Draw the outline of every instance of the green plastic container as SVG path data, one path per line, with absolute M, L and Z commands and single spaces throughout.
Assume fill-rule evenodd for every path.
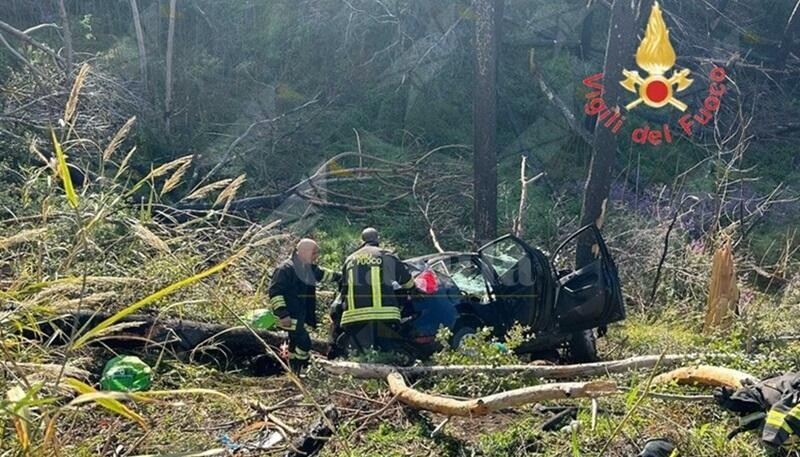
M 147 390 L 150 387 L 152 380 L 151 376 L 152 372 L 151 368 L 139 358 L 135 356 L 131 356 L 119 355 L 109 360 L 104 367 L 100 382 L 101 390 L 126 392 Z
M 256 309 L 248 314 L 247 320 L 249 320 L 250 324 L 254 329 L 261 330 L 270 330 L 274 328 L 278 321 L 277 317 L 268 309 Z

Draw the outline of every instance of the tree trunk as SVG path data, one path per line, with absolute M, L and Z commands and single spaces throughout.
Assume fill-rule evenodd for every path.
M 245 327 L 236 327 L 179 319 L 161 319 L 145 315 L 128 315 L 119 322 L 131 323 L 131 326 L 100 338 L 105 345 L 116 348 L 134 348 L 152 345 L 164 345 L 169 349 L 176 352 L 192 351 L 201 352 L 202 346 L 215 350 L 223 350 L 230 358 L 243 359 L 265 354 L 263 342 L 276 347 L 287 341 L 284 332 L 257 331 L 258 337 Z M 80 329 L 93 327 L 112 315 L 84 310 L 70 313 L 41 324 L 38 333 L 24 331 L 23 334 L 32 339 L 47 337 L 55 337 L 56 344 L 66 344 L 74 326 Z M 329 348 L 326 341 L 312 339 L 312 349 L 326 355 Z
M 59 0 L 58 3 L 63 32 L 64 48 L 65 46 L 66 74 L 71 75 L 73 64 L 73 53 L 71 32 L 67 12 L 65 6 L 64 0 Z
M 475 241 L 478 246 L 496 237 L 497 211 L 496 91 L 497 59 L 500 30 L 504 0 L 474 0 L 472 5 L 476 16 L 475 23 L 475 77 L 473 101 L 474 193 L 474 202 L 473 215 L 475 231 Z
M 146 93 L 147 87 L 147 61 L 143 30 L 142 27 L 137 2 L 136 0 L 130 0 L 130 4 L 132 11 L 133 22 L 137 40 L 139 55 L 140 71 L 143 87 L 143 92 Z
M 170 0 L 169 21 L 166 60 L 166 73 L 165 114 L 164 112 L 166 134 L 169 135 L 170 131 L 171 101 L 172 101 L 172 66 L 174 46 L 174 35 L 176 12 L 176 6 L 177 0 Z
M 638 9 L 630 0 L 614 0 L 611 9 L 611 16 L 604 65 L 604 86 L 603 97 L 607 106 L 619 111 L 624 88 L 616 81 L 621 78 L 623 67 L 635 64 L 632 58 L 637 42 L 636 26 L 637 20 L 636 14 L 639 9 L 649 15 L 651 1 L 645 0 Z M 617 139 L 610 129 L 599 127 L 594 132 L 593 151 L 589 171 L 585 186 L 581 217 L 581 226 L 595 224 L 598 228 L 602 228 L 610 189 L 617 148 Z M 591 262 L 593 237 L 581 237 L 576 254 L 576 263 L 579 268 Z

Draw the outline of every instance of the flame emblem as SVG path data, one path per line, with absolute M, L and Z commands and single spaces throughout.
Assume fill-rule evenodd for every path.
M 673 96 L 674 92 L 681 92 L 692 84 L 693 80 L 688 78 L 690 71 L 686 69 L 674 71 L 669 78 L 663 76 L 675 65 L 676 55 L 669 39 L 669 32 L 663 19 L 659 3 L 655 2 L 652 8 L 644 36 L 636 52 L 636 64 L 649 74 L 645 79 L 640 76 L 638 71 L 623 70 L 623 75 L 627 78 L 619 83 L 629 91 L 640 95 L 637 99 L 627 105 L 625 109 L 630 110 L 643 102 L 650 107 L 657 108 L 670 104 L 682 111 L 686 111 L 687 105 Z

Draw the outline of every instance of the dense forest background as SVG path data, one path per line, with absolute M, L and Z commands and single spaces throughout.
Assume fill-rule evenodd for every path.
M 455 145 L 417 165 L 416 204 L 412 195 L 359 218 L 358 223 L 381 225 L 390 237 L 419 253 L 428 228 L 417 207 L 429 207 L 427 218 L 441 232 L 442 244 L 451 249 L 467 247 L 470 239 L 472 115 L 474 76 L 474 13 L 466 3 L 390 2 L 202 2 L 179 2 L 174 25 L 170 107 L 166 107 L 166 69 L 170 2 L 138 1 L 145 56 L 140 58 L 130 1 L 66 2 L 75 60 L 90 62 L 98 75 L 86 100 L 99 111 L 80 114 L 102 119 L 90 127 L 109 139 L 130 116 L 138 117 L 129 142 L 139 145 L 131 163 L 139 170 L 189 154 L 194 156 L 189 190 L 213 169 L 215 178 L 248 175 L 240 195 L 272 195 L 284 192 L 336 154 L 351 150 L 405 164 L 440 146 Z M 700 200 L 681 221 L 695 240 L 712 227 L 739 220 L 748 236 L 741 239 L 761 256 L 774 256 L 769 244 L 799 217 L 789 205 L 767 205 L 767 195 L 779 202 L 794 198 L 798 164 L 792 140 L 797 137 L 795 65 L 792 49 L 794 2 L 697 2 L 664 3 L 679 67 L 689 68 L 696 82 L 680 97 L 696 109 L 708 94 L 708 73 L 713 63 L 726 68 L 732 83 L 713 126 L 700 127 L 691 139 L 679 132 L 679 110 L 641 109 L 631 112 L 620 135 L 610 205 L 639 215 L 670 217 L 670 208 L 690 194 Z M 501 233 L 510 230 L 519 199 L 519 157 L 526 156 L 529 177 L 545 171 L 546 176 L 531 187 L 524 217 L 527 237 L 546 246 L 575 225 L 592 150 L 583 138 L 594 130 L 593 120 L 581 112 L 588 89 L 581 80 L 603 70 L 610 11 L 607 2 L 507 2 L 502 15 L 497 65 L 498 226 Z M 24 64 L 3 48 L 4 112 L 2 119 L 5 162 L 36 163 L 28 152 L 26 136 L 57 120 L 57 100 L 67 98 L 66 90 L 35 101 L 14 82 L 31 78 Z M 7 1 L 2 19 L 19 30 L 45 23 L 60 23 L 57 2 Z M 645 124 L 671 124 L 676 142 L 655 147 L 631 143 L 630 132 Z M 373 180 L 358 193 L 370 203 L 352 206 L 377 206 L 405 192 Z M 47 26 L 30 34 L 38 40 L 61 49 L 63 31 Z M 541 89 L 537 75 L 578 120 L 572 125 Z M 72 150 L 72 159 L 89 168 L 93 164 L 88 147 Z M 320 228 L 336 231 L 344 215 L 333 210 Z M 639 16 L 635 35 L 624 39 L 637 46 L 648 14 Z M 28 59 L 46 65 L 48 57 L 34 47 L 28 51 Z M 69 75 L 52 74 L 56 82 L 68 83 Z M 615 84 L 619 76 L 608 76 L 605 84 Z M 531 73 L 531 51 L 537 72 Z
M 55 364 L 59 380 L 67 367 L 98 371 L 108 354 L 97 348 L 60 349 L 49 341 L 36 346 L 18 331 L 75 306 L 113 312 L 223 260 L 244 259 L 208 285 L 197 284 L 140 306 L 151 314 L 235 325 L 238 315 L 266 303 L 264 286 L 276 261 L 287 256 L 297 237 L 312 236 L 321 243 L 321 264 L 335 269 L 356 246 L 363 226 L 378 227 L 385 243 L 405 258 L 441 250 L 471 250 L 492 235 L 512 232 L 548 252 L 584 223 L 598 223 L 620 270 L 629 317 L 599 343 L 604 358 L 673 352 L 711 352 L 727 355 L 726 364 L 761 375 L 795 369 L 800 363 L 800 344 L 770 338 L 797 330 L 799 273 L 800 173 L 800 2 L 793 0 L 666 0 L 659 2 L 677 58 L 675 69 L 690 69 L 693 84 L 676 95 L 695 115 L 708 96 L 711 69 L 724 67 L 726 91 L 712 120 L 684 134 L 675 107 L 631 109 L 616 136 L 583 110 L 591 89 L 582 80 L 604 71 L 605 100 L 625 105 L 634 96 L 621 87 L 622 69 L 637 70 L 634 55 L 645 30 L 653 0 L 36 0 L 0 0 L 0 300 L 4 358 L 20 364 Z M 691 456 L 762 455 L 756 438 L 725 439 L 728 417 L 707 403 L 646 404 L 618 431 L 616 425 L 635 397 L 639 378 L 628 379 L 633 397 L 611 400 L 590 434 L 540 434 L 532 409 L 481 422 L 454 419 L 443 434 L 432 417 L 401 410 L 381 386 L 311 376 L 307 385 L 316 401 L 372 413 L 341 428 L 324 452 L 361 455 L 571 455 L 608 449 L 607 455 L 632 455 L 646 435 L 668 434 Z M 24 397 L 8 395 L 2 411 L 3 441 L 21 455 L 47 454 L 54 430 L 70 455 L 133 455 L 134 449 L 160 454 L 218 446 L 217 422 L 249 423 L 251 417 L 220 400 L 188 400 L 181 414 L 159 404 L 139 404 L 135 410 L 152 419 L 152 433 L 121 417 L 101 423 L 102 409 L 69 410 L 74 421 L 57 425 L 49 404 L 21 405 L 45 396 L 28 386 Z M 286 380 L 256 380 L 150 351 L 159 389 L 206 387 L 277 404 L 294 388 Z M 741 295 L 732 331 L 700 336 L 713 253 L 723 243 L 732 243 Z M 523 385 L 521 378 L 446 378 L 421 384 L 432 391 L 467 397 Z M 655 146 L 631 141 L 634 128 L 670 125 L 673 141 Z M 75 201 L 59 182 L 55 146 L 63 147 L 76 189 Z M 496 364 L 520 362 L 487 346 L 477 362 Z M 20 409 L 31 415 L 27 446 L 16 427 Z M 2 390 L 24 378 L 3 363 Z M 284 418 L 299 429 L 307 426 L 301 413 Z M 448 352 L 438 362 L 473 363 Z M 587 424 L 590 409 L 581 403 L 576 417 Z

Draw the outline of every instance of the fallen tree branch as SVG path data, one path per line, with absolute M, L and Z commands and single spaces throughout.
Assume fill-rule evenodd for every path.
M 336 375 L 350 375 L 356 378 L 369 379 L 383 379 L 393 372 L 397 372 L 406 376 L 424 376 L 429 375 L 447 376 L 483 373 L 502 375 L 514 374 L 518 373 L 534 377 L 553 379 L 563 379 L 584 376 L 594 376 L 625 372 L 631 370 L 651 368 L 658 362 L 659 356 L 653 355 L 646 355 L 619 360 L 569 365 L 504 365 L 500 366 L 486 365 L 464 365 L 399 367 L 385 364 L 365 363 L 342 361 L 332 361 L 319 358 L 315 359 L 316 363 L 323 367 L 328 373 Z M 704 354 L 678 354 L 665 356 L 659 365 L 663 367 L 674 366 L 704 356 Z
M 254 127 L 266 124 L 271 124 L 281 120 L 309 106 L 318 103 L 321 93 L 305 103 L 283 113 L 275 117 L 267 119 L 262 119 L 254 122 L 249 125 L 242 134 L 237 137 L 228 147 L 221 157 L 208 173 L 199 180 L 193 187 L 192 192 L 196 190 L 205 182 L 206 182 L 234 157 L 234 151 L 237 145 L 247 138 Z
M 758 382 L 757 378 L 749 374 L 730 368 L 705 365 L 700 365 L 696 366 L 678 368 L 669 372 L 661 374 L 653 379 L 653 385 L 664 384 L 675 381 L 678 385 L 692 384 L 709 385 L 707 386 L 741 388 L 745 384 Z
M 244 327 L 231 327 L 219 324 L 212 324 L 188 320 L 170 319 L 159 319 L 153 316 L 131 315 L 119 320 L 137 325 L 127 326 L 122 331 L 103 337 L 103 344 L 114 347 L 146 346 L 149 340 L 154 346 L 156 341 L 170 341 L 171 350 L 180 351 L 191 351 L 201 346 L 212 345 L 223 348 L 234 357 L 245 358 L 264 354 L 264 348 L 259 337 L 272 346 L 279 346 L 287 339 L 283 332 L 257 331 L 258 337 Z M 71 334 L 73 326 L 77 328 L 92 328 L 112 315 L 107 313 L 94 313 L 90 311 L 80 311 L 58 317 L 40 324 L 40 334 L 26 335 L 32 338 L 56 336 L 56 342 L 67 343 L 59 340 L 59 333 L 65 339 Z M 328 350 L 328 343 L 322 340 L 312 339 L 312 350 L 325 354 Z
M 38 77 L 40 82 L 45 81 L 45 76 L 28 60 L 23 56 L 9 44 L 7 40 L 0 33 L 0 43 L 2 43 L 13 56 L 19 60 L 27 67 Z
M 395 372 L 388 375 L 387 380 L 391 393 L 397 396 L 398 400 L 415 408 L 434 412 L 450 416 L 477 416 L 492 413 L 506 408 L 544 401 L 569 398 L 594 397 L 617 394 L 617 385 L 610 381 L 597 381 L 581 383 L 557 383 L 534 386 L 511 390 L 475 399 L 459 400 L 428 394 L 409 387 L 401 374 Z
M 49 47 L 33 39 L 24 32 L 0 20 L 0 30 L 7 32 L 12 36 L 43 51 L 50 55 L 56 63 L 63 63 L 62 59 Z

